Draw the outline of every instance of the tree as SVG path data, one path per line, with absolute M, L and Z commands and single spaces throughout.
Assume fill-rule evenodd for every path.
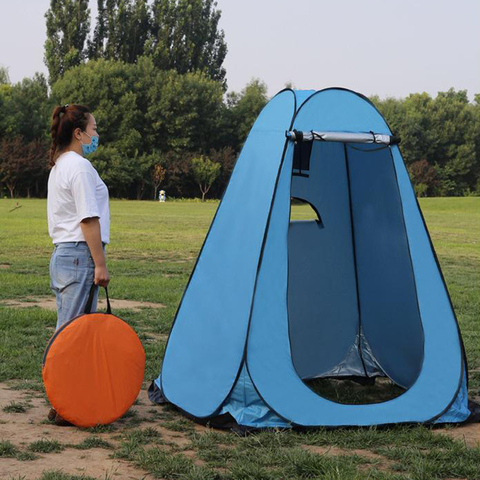
M 425 196 L 434 192 L 438 182 L 437 174 L 437 170 L 424 159 L 413 163 L 408 166 L 408 170 L 414 186 L 417 196 Z
M 10 81 L 8 69 L 7 67 L 0 66 L 0 85 L 6 84 L 10 84 Z
M 415 171 L 419 174 L 419 169 L 423 171 L 422 175 L 428 171 L 430 180 L 426 188 L 416 186 L 421 189 L 423 194 L 436 195 L 460 195 L 477 191 L 480 172 L 479 162 L 480 126 L 480 107 L 478 103 L 469 103 L 466 91 L 457 91 L 451 89 L 447 92 L 439 92 L 436 99 L 425 93 L 409 95 L 405 100 L 387 99 L 382 101 L 375 97 L 371 99 L 384 115 L 392 130 L 402 138 L 401 147 L 405 161 L 411 173 Z
M 46 13 L 47 39 L 45 43 L 45 55 L 44 60 L 49 72 L 49 81 L 51 86 L 69 69 L 82 63 L 86 58 L 86 50 L 85 46 L 86 40 L 90 27 L 90 9 L 88 8 L 89 0 L 50 0 L 50 7 Z
M 152 147 L 163 152 L 173 150 L 206 153 L 218 134 L 218 124 L 221 113 L 223 92 L 220 84 L 210 79 L 204 74 L 200 72 L 189 73 L 182 75 L 172 70 L 167 72 L 160 71 L 149 81 L 148 90 L 148 105 L 145 118 L 151 131 L 150 143 Z
M 205 196 L 210 189 L 213 183 L 218 177 L 220 173 L 221 165 L 212 161 L 204 156 L 193 158 L 191 162 L 192 166 L 192 173 L 197 183 L 200 188 L 202 195 L 202 203 L 205 199 Z
M 156 199 L 157 191 L 163 181 L 165 177 L 166 171 L 160 164 L 156 164 L 153 168 L 152 173 L 152 179 L 154 186 L 154 193 L 153 197 L 154 201 Z
M 28 143 L 20 136 L 9 138 L 5 138 L 0 143 L 0 183 L 3 183 L 8 189 L 13 200 L 18 185 L 23 181 L 26 187 L 28 196 L 30 196 L 30 189 L 32 184 L 41 176 L 46 172 L 46 150 L 45 145 L 38 141 L 33 141 Z
M 225 147 L 220 149 L 212 149 L 208 152 L 208 156 L 212 161 L 220 164 L 221 168 L 220 175 L 216 180 L 210 191 L 210 194 L 217 198 L 221 198 L 227 186 L 235 165 L 237 157 L 232 147 Z
M 112 197 L 129 198 L 135 198 L 135 179 L 137 175 L 135 159 L 126 155 L 116 147 L 113 142 L 107 145 L 101 144 L 95 153 L 90 158 L 93 165 L 97 170 L 100 176 L 108 187 Z
M 221 14 L 214 0 L 154 0 L 150 8 L 147 0 L 98 0 L 98 14 L 93 36 L 88 42 L 88 55 L 90 59 L 120 60 L 129 63 L 136 63 L 141 56 L 148 55 L 153 59 L 155 66 L 161 70 L 175 70 L 181 74 L 199 71 L 203 72 L 208 78 L 219 81 L 226 89 L 225 76 L 226 72 L 222 65 L 228 50 L 224 38 L 224 33 L 218 26 Z
M 109 60 L 119 60 L 128 63 L 135 63 L 139 57 L 143 55 L 145 44 L 150 35 L 150 11 L 146 0 L 102 0 L 98 0 L 98 15 L 93 37 L 88 43 L 88 54 L 90 59 L 96 59 L 103 58 Z
M 43 74 L 36 73 L 33 78 L 24 78 L 22 81 L 12 85 L 5 85 L 8 89 L 8 96 L 4 97 L 6 101 L 4 106 L 5 117 L 3 122 L 3 128 L 5 132 L 11 136 L 22 136 L 27 143 L 39 138 L 42 142 L 47 140 L 47 131 L 51 106 L 48 99 L 48 88 L 46 79 Z M 0 132 L 2 129 L 2 125 L 0 125 Z
M 260 112 L 268 101 L 266 84 L 259 79 L 253 78 L 240 93 L 234 92 L 227 93 L 227 101 L 222 116 L 220 129 L 222 136 L 219 142 L 219 147 L 231 146 L 236 152 L 240 151 L 248 135 L 248 134 Z
M 446 195 L 463 195 L 465 191 L 471 191 L 475 189 L 476 179 L 474 173 L 477 169 L 475 147 L 475 143 L 480 125 L 476 116 L 473 105 L 469 103 L 467 93 L 464 89 L 457 92 L 452 88 L 447 92 L 439 92 L 433 103 L 430 115 L 434 140 L 432 155 L 440 178 L 437 194 Z
M 173 69 L 182 74 L 199 70 L 203 72 L 210 78 L 222 82 L 225 88 L 225 70 L 222 66 L 227 52 L 227 46 L 224 39 L 224 32 L 217 27 L 221 16 L 221 11 L 216 9 L 217 3 L 213 0 L 154 0 L 152 6 L 153 15 L 152 22 L 152 35 L 145 48 L 145 52 L 153 57 L 156 67 L 166 70 Z
M 167 191 L 170 197 L 192 197 L 196 196 L 198 186 L 192 174 L 191 160 L 196 155 L 188 152 L 176 151 L 171 150 L 162 154 L 162 164 L 166 171 L 165 178 L 162 185 L 163 189 Z
M 22 175 L 24 166 L 23 159 L 23 155 L 21 152 L 23 145 L 23 141 L 20 136 L 12 139 L 5 139 L 0 142 L 0 182 L 4 184 L 8 189 L 10 193 L 10 198 L 14 198 L 15 189 Z
M 56 104 L 81 103 L 88 105 L 95 116 L 99 130 L 101 148 L 91 159 L 104 162 L 107 175 L 114 183 L 108 184 L 116 194 L 136 198 L 152 186 L 151 171 L 160 154 L 163 158 L 167 152 L 175 152 L 174 159 L 183 165 L 183 158 L 194 152 L 206 154 L 218 134 L 218 122 L 222 106 L 223 93 L 221 85 L 200 72 L 181 75 L 174 71 L 162 71 L 155 67 L 151 59 L 142 56 L 135 65 L 100 59 L 71 69 L 53 85 L 51 98 Z M 189 183 L 186 179 L 190 166 L 178 177 L 178 182 Z M 186 194 L 193 195 L 195 184 L 186 187 Z M 118 173 L 109 172 L 110 163 L 115 163 Z M 177 174 L 178 169 L 173 168 L 169 181 Z M 111 160 L 106 159 L 111 154 Z

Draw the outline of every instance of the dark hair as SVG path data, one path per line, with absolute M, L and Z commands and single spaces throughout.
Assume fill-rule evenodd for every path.
M 52 140 L 50 152 L 50 165 L 54 167 L 57 154 L 56 156 L 57 151 L 69 145 L 72 139 L 73 133 L 76 128 L 80 128 L 84 132 L 86 128 L 89 120 L 90 111 L 88 107 L 81 105 L 67 105 L 55 107 L 52 116 L 52 121 L 50 129 Z

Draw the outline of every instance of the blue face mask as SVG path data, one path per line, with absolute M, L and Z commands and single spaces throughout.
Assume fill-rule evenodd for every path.
M 84 144 L 82 141 L 82 152 L 84 156 L 91 154 L 95 152 L 98 146 L 99 142 L 99 137 L 97 136 L 92 136 L 87 133 L 87 132 L 83 132 L 92 139 L 90 144 Z

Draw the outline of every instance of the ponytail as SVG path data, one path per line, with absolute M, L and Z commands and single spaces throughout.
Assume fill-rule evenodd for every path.
M 88 107 L 80 105 L 71 105 L 67 104 L 63 106 L 58 106 L 53 110 L 50 130 L 52 141 L 50 151 L 50 166 L 53 167 L 55 163 L 59 151 L 71 144 L 74 129 L 79 128 L 84 131 L 86 128 L 88 123 L 90 111 Z

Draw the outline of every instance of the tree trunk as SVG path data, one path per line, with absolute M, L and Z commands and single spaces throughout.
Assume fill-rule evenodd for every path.
M 144 184 L 142 183 L 137 185 L 137 196 L 136 194 L 137 200 L 141 200 L 143 193 L 144 188 Z
M 155 184 L 154 187 L 154 194 L 153 199 L 156 200 L 157 200 L 157 192 L 160 186 L 160 184 Z
M 14 187 L 7 185 L 8 188 L 10 192 L 11 199 L 14 199 L 14 188 L 16 187 L 12 186 Z

